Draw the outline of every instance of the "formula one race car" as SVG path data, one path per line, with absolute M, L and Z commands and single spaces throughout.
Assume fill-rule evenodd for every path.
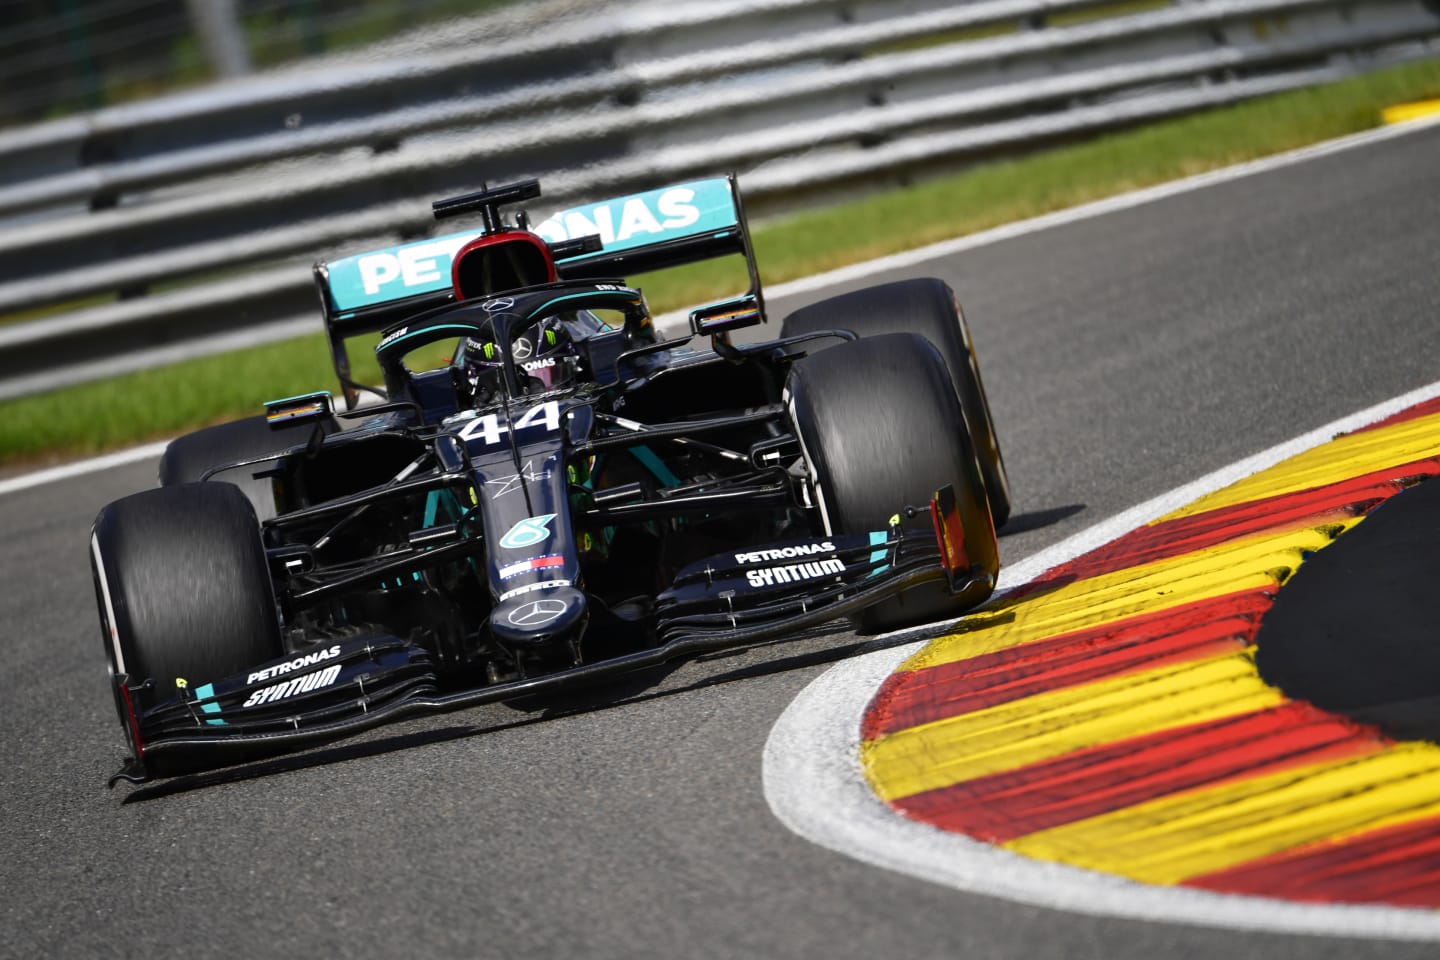
M 612 673 L 755 641 L 849 615 L 866 632 L 956 616 L 988 597 L 999 571 L 994 522 L 1010 512 L 1005 474 L 968 333 L 952 292 L 938 279 L 895 283 L 833 298 L 790 315 L 775 341 L 737 345 L 730 331 L 765 321 L 758 274 L 734 178 L 700 180 L 565 211 L 531 229 L 524 213 L 507 222 L 500 207 L 539 196 L 533 180 L 436 203 L 436 217 L 478 211 L 481 229 L 316 265 L 326 328 L 347 408 L 337 413 L 328 392 L 269 402 L 263 415 L 201 430 L 171 442 L 160 464 L 160 487 L 109 503 L 93 524 L 92 563 L 116 703 L 133 757 L 111 783 L 217 766 L 344 735 L 402 715 L 526 697 Z M 719 256 L 744 259 L 749 292 L 691 312 L 687 336 L 659 340 L 641 292 L 615 277 Z M 381 386 L 366 387 L 353 378 L 346 345 L 353 336 L 376 333 Z M 357 404 L 367 389 L 381 402 Z M 712 349 L 688 349 L 702 335 Z

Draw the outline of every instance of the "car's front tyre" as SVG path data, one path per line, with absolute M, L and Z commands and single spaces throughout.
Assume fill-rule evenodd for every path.
M 812 480 L 812 487 L 825 532 L 854 534 L 884 530 L 890 517 L 905 505 L 924 505 L 942 485 L 951 484 L 957 493 L 968 559 L 994 577 L 998 574 L 998 546 L 973 443 L 944 362 L 932 344 L 916 334 L 892 334 L 847 342 L 796 362 L 787 381 L 788 398 Z M 878 632 L 961 615 L 975 603 L 974 597 L 953 597 L 942 582 L 915 587 L 864 611 L 856 619 L 863 632 Z M 931 536 L 929 514 L 912 524 L 922 535 Z
M 192 688 L 245 670 L 251 666 L 283 655 L 280 627 L 270 576 L 255 514 L 250 502 L 236 486 L 228 483 L 193 483 L 141 492 L 113 502 L 101 510 L 92 528 L 91 559 L 104 642 L 113 679 L 125 674 L 133 684 L 153 679 L 155 685 L 134 705 L 139 709 L 171 697 L 179 680 Z M 129 732 L 129 716 L 117 684 L 116 693 L 122 726 Z
M 793 312 L 782 321 L 782 337 L 833 329 L 847 329 L 863 339 L 894 333 L 910 333 L 922 335 L 939 351 L 951 375 L 975 447 L 995 524 L 1002 527 L 1010 516 L 1012 503 L 1008 478 L 972 340 L 960 304 L 950 287 L 938 278 L 920 278 L 879 285 L 831 297 Z M 819 341 L 810 349 L 823 349 L 828 341 Z

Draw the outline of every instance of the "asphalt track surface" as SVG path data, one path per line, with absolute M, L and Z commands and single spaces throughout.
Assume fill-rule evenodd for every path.
M 153 461 L 0 496 L 0 620 L 9 628 L 0 683 L 1 791 L 7 826 L 0 844 L 0 955 L 515 956 L 839 956 L 1358 958 L 1433 957 L 1433 945 L 1241 932 L 1060 913 L 955 891 L 849 860 L 792 835 L 770 815 L 760 785 L 761 751 L 775 717 L 828 664 L 861 648 L 844 633 L 775 644 L 644 676 L 539 714 L 500 706 L 402 723 L 339 745 L 229 773 L 136 791 L 103 788 L 121 756 L 104 670 L 87 561 L 88 524 L 104 502 L 153 483 Z M 936 274 L 952 283 L 964 298 L 1012 479 L 1017 515 L 1001 543 L 1010 563 L 1112 514 L 1307 430 L 1438 379 L 1440 283 L 1435 241 L 1440 214 L 1440 127 L 1006 241 L 867 281 Z M 773 302 L 776 317 L 802 302 Z

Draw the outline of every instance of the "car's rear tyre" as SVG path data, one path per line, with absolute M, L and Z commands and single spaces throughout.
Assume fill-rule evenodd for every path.
M 306 442 L 316 429 L 316 422 L 310 421 L 271 427 L 263 414 L 202 429 L 177 438 L 168 445 L 160 461 L 159 478 L 161 486 L 171 486 L 200 480 L 215 466 L 269 456 Z M 276 515 L 277 505 L 272 477 L 263 472 L 275 469 L 275 463 L 262 463 L 246 467 L 236 467 L 217 472 L 207 479 L 229 482 L 238 487 L 250 501 L 260 519 L 270 519 Z M 339 429 L 334 418 L 321 421 L 319 428 L 327 434 Z
M 269 572 L 253 507 L 238 487 L 227 483 L 193 483 L 142 492 L 113 502 L 100 511 L 93 526 L 91 559 L 106 650 L 113 676 L 127 674 L 133 684 L 153 678 L 154 688 L 136 708 L 173 696 L 177 678 L 185 680 L 191 689 L 283 655 L 280 628 Z M 128 718 L 117 686 L 117 708 L 128 735 Z
M 924 337 L 936 347 L 946 364 L 956 388 L 975 445 L 995 526 L 1003 526 L 1011 514 L 1011 498 L 1008 478 L 970 334 L 957 298 L 947 284 L 932 277 L 879 285 L 829 298 L 791 313 L 782 321 L 781 336 L 792 336 L 830 329 L 848 329 L 863 339 L 889 333 L 915 333 Z M 819 350 L 840 340 L 817 341 L 812 349 Z
M 915 334 L 890 334 L 842 344 L 796 362 L 787 381 L 788 400 L 800 436 L 826 533 L 861 533 L 886 529 L 889 518 L 905 505 L 925 505 L 940 486 L 955 486 L 969 559 L 994 575 L 998 572 L 998 546 L 969 432 L 943 359 L 930 342 Z M 862 632 L 877 632 L 960 615 L 977 601 L 972 597 L 953 597 L 941 582 L 916 587 L 866 610 L 855 619 Z M 928 512 L 906 525 L 921 535 L 933 536 Z

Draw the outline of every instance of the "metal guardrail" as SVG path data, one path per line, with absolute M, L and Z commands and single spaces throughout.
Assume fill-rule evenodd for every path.
M 318 255 L 430 232 L 429 200 L 517 176 L 540 176 L 553 204 L 693 176 L 738 169 L 752 210 L 794 202 L 810 193 L 888 182 L 983 155 L 1336 78 L 1388 62 L 1440 52 L 1440 8 L 1421 0 L 1184 0 L 1139 12 L 1107 15 L 1107 0 L 904 0 L 715 0 L 616 10 L 599 22 L 557 27 L 498 47 L 440 50 L 418 59 L 265 77 L 0 134 L 0 264 L 0 314 L 117 293 L 118 301 L 0 327 L 0 399 L 244 341 L 256 342 L 317 328 L 308 264 Z

